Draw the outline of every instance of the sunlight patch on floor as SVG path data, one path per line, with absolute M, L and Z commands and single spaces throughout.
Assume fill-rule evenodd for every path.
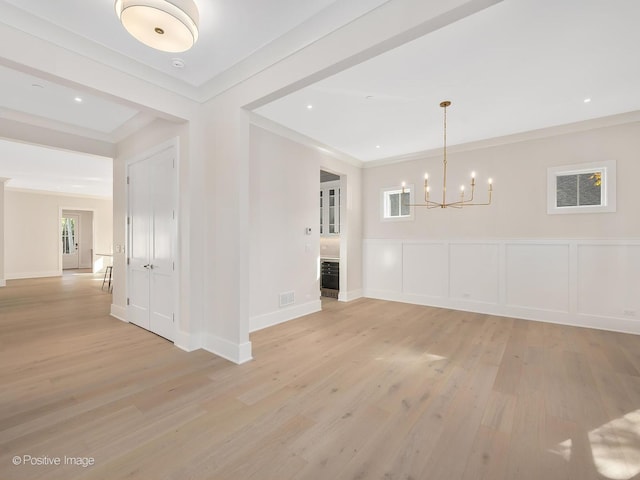
M 591 448 L 594 464 L 598 472 L 605 477 L 612 480 L 630 480 L 640 473 L 640 409 L 609 422 L 587 433 Z M 549 451 L 559 455 L 567 461 L 571 459 L 572 440 L 568 439 L 560 443 Z

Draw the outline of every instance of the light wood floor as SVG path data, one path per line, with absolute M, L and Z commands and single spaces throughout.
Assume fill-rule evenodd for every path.
M 345 304 L 328 300 L 323 312 L 252 334 L 255 361 L 238 367 L 203 350 L 186 354 L 161 338 L 108 316 L 110 295 L 100 290 L 101 276 L 68 274 L 64 278 L 14 281 L 0 292 L 0 479 L 160 479 L 273 480 L 302 479 L 524 480 L 640 478 L 640 337 L 366 299 Z M 93 457 L 93 467 L 12 465 L 12 457 Z

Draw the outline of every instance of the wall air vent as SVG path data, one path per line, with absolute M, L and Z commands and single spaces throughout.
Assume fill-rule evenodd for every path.
M 294 293 L 295 292 L 291 291 L 290 292 L 286 292 L 282 293 L 279 294 L 279 307 L 283 307 L 294 304 L 295 300 L 294 297 Z

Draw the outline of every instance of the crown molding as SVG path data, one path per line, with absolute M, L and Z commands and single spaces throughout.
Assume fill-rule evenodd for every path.
M 323 143 L 317 141 L 310 137 L 304 135 L 269 119 L 253 112 L 250 112 L 250 123 L 255 126 L 259 127 L 270 132 L 283 137 L 332 157 L 361 169 L 364 163 L 360 160 Z
M 99 200 L 108 201 L 112 201 L 112 196 L 104 196 L 74 193 L 57 191 L 53 191 L 42 189 L 19 188 L 11 187 L 7 185 L 5 187 L 5 191 L 30 194 L 35 194 L 60 197 L 65 197 L 82 198 Z
M 447 145 L 447 153 L 455 153 L 476 150 L 540 139 L 620 125 L 631 123 L 640 122 L 640 110 L 596 118 L 583 121 L 549 127 L 477 141 L 454 145 Z M 385 158 L 362 162 L 364 168 L 368 168 L 442 156 L 442 146 L 435 149 L 431 149 Z

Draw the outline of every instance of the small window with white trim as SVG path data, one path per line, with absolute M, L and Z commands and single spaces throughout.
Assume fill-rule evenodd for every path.
M 548 214 L 616 212 L 615 190 L 616 186 L 616 169 L 615 161 L 605 161 L 603 162 L 554 167 L 548 168 L 547 191 Z
M 381 190 L 381 218 L 384 220 L 413 220 L 413 209 L 410 205 L 413 201 L 412 186 L 404 186 L 404 192 L 402 187 L 394 187 L 386 188 Z

